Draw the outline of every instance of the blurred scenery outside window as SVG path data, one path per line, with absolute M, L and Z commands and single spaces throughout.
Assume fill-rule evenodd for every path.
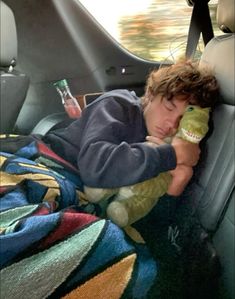
M 169 61 L 173 62 L 179 58 L 184 57 L 186 48 L 187 38 L 192 11 L 192 7 L 188 6 L 187 1 L 183 0 L 171 1 L 173 0 L 83 0 L 79 0 L 90 13 L 114 39 L 130 52 L 139 57 L 149 60 L 160 61 L 165 62 Z M 211 17 L 215 35 L 221 34 L 216 23 L 216 8 L 218 0 L 211 0 L 209 3 Z M 201 37 L 195 56 L 196 59 L 199 58 L 204 47 Z

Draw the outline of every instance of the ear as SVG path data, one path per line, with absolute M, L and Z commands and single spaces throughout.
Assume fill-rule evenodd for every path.
M 154 96 L 152 92 L 151 93 L 150 89 L 148 89 L 145 94 L 143 98 L 144 99 L 143 104 L 144 102 L 144 107 L 148 105 L 148 103 L 152 102 L 154 98 Z

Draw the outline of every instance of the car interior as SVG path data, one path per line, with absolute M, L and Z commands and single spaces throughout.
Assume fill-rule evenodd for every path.
M 185 1 L 185 5 L 190 5 L 195 9 L 194 13 L 198 19 L 189 30 L 187 49 L 188 59 L 193 55 L 198 42 L 198 34 L 203 33 L 205 45 L 198 64 L 210 66 L 214 70 L 220 86 L 220 102 L 213 112 L 210 131 L 202 145 L 202 157 L 195 169 L 194 176 L 182 195 L 176 200 L 166 199 L 165 203 L 160 202 L 148 216 L 137 224 L 144 237 L 151 246 L 153 237 L 157 239 L 161 248 L 159 252 L 155 245 L 151 248 L 160 264 L 164 272 L 160 295 L 153 291 L 152 298 L 192 298 L 231 299 L 235 298 L 235 267 L 234 246 L 235 226 L 234 211 L 235 193 L 234 189 L 235 175 L 235 78 L 234 74 L 235 22 L 235 13 L 234 0 L 218 0 L 216 21 L 221 32 L 219 35 L 214 35 L 207 19 L 208 1 L 198 0 L 196 1 Z M 1 4 L 1 50 L 0 54 L 1 72 L 1 115 L 0 134 L 25 135 L 33 134 L 42 135 L 53 129 L 64 127 L 71 122 L 64 110 L 53 83 L 64 78 L 68 81 L 72 92 L 85 107 L 99 95 L 110 90 L 121 88 L 135 91 L 138 96 L 143 95 L 146 76 L 151 69 L 160 67 L 168 62 L 146 60 L 132 54 L 113 39 L 78 0 L 53 0 L 49 1 L 39 0 L 3 0 Z M 172 237 L 184 252 L 181 262 L 178 254 L 170 252 L 165 242 L 169 241 L 170 229 L 172 246 Z M 177 272 L 174 266 L 180 264 L 182 268 Z M 168 233 L 168 239 L 160 244 L 162 239 L 167 238 Z M 59 298 L 58 294 L 53 298 Z

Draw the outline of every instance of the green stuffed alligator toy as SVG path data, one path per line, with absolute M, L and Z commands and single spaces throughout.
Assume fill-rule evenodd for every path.
M 84 190 L 87 200 L 94 203 L 109 199 L 110 197 L 114 196 L 113 200 L 107 207 L 106 213 L 108 218 L 121 227 L 125 227 L 135 222 L 148 214 L 155 205 L 160 197 L 166 193 L 169 185 L 171 183 L 172 177 L 169 172 L 164 172 L 155 177 L 137 184 L 112 189 L 102 188 L 93 188 L 85 186 Z M 210 108 L 201 108 L 194 105 L 189 105 L 181 120 L 176 136 L 193 143 L 199 143 L 205 136 L 208 130 L 208 125 Z

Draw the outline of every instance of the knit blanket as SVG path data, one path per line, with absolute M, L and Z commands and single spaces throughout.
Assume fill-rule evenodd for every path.
M 11 299 L 16 298 L 34 298 L 81 298 L 86 299 L 147 298 L 156 276 L 157 266 L 155 261 L 150 254 L 145 244 L 134 241 L 128 234 L 110 221 L 101 217 L 100 207 L 87 203 L 83 195 L 83 186 L 78 171 L 70 164 L 59 157 L 37 138 L 30 136 L 10 136 L 2 135 L 0 161 L 1 170 L 0 191 L 0 261 L 1 269 L 0 290 L 1 298 Z

